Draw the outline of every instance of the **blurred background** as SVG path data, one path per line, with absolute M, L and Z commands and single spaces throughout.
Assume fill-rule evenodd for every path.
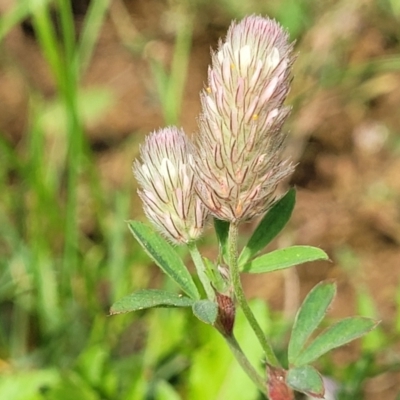
M 292 91 L 287 102 L 294 108 L 285 128 L 288 132 L 287 154 L 298 165 L 289 185 L 297 187 L 297 204 L 291 221 L 269 249 L 300 243 L 322 247 L 333 262 L 308 264 L 289 271 L 242 279 L 253 307 L 283 361 L 293 316 L 306 293 L 320 280 L 333 279 L 338 283 L 338 294 L 328 319 L 360 314 L 382 320 L 379 328 L 365 338 L 322 358 L 317 366 L 321 372 L 339 382 L 340 399 L 400 399 L 400 57 L 400 2 L 396 0 L 355 0 L 351 1 L 285 0 L 278 1 L 242 0 L 0 0 L 0 400 L 95 400 L 262 399 L 234 361 L 220 336 L 194 319 L 187 311 L 165 309 L 108 317 L 108 309 L 114 301 L 142 287 L 176 288 L 162 277 L 129 234 L 125 220 L 144 219 L 130 167 L 147 133 L 171 123 L 182 127 L 190 134 L 196 134 L 200 90 L 204 87 L 211 48 L 215 49 L 232 21 L 254 13 L 276 18 L 289 32 L 297 53 Z M 250 358 L 262 368 L 261 350 L 239 313 L 236 332 Z M 200 245 L 205 255 L 215 260 L 217 243 L 210 229 Z M 243 235 L 251 231 L 251 225 L 244 225 Z

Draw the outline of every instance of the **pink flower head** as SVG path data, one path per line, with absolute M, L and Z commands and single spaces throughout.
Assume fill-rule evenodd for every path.
M 286 135 L 282 132 L 282 126 L 290 110 L 283 103 L 289 90 L 291 67 L 293 62 L 292 47 L 288 40 L 288 35 L 278 23 L 273 20 L 257 16 L 248 16 L 238 23 L 233 23 L 230 27 L 225 41 L 219 43 L 218 51 L 212 53 L 212 64 L 208 71 L 208 87 L 201 93 L 202 111 L 199 121 L 198 150 L 196 158 L 197 191 L 204 204 L 216 218 L 233 222 L 247 220 L 267 210 L 274 200 L 274 195 L 277 184 L 293 172 L 293 167 L 286 161 L 280 159 Z
M 193 146 L 183 131 L 175 127 L 168 127 L 152 133 L 147 137 L 145 143 L 140 149 L 141 161 L 135 160 L 133 170 L 141 188 L 138 192 L 142 200 L 145 213 L 156 229 L 172 242 L 176 244 L 186 244 L 199 238 L 202 233 L 204 224 L 207 214 L 206 210 L 194 190 Z

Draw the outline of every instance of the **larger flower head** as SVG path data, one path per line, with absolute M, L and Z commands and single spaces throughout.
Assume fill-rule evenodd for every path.
M 135 160 L 133 170 L 141 188 L 138 192 L 142 200 L 145 213 L 154 226 L 170 241 L 177 244 L 186 244 L 199 238 L 202 232 L 207 212 L 194 190 L 193 153 L 193 146 L 182 130 L 174 127 L 169 127 L 152 133 L 146 139 L 145 143 L 140 149 L 141 161 Z
M 293 167 L 287 162 L 281 161 L 282 146 L 286 136 L 280 131 L 289 111 L 283 104 L 289 90 L 291 66 L 293 62 L 292 46 L 288 41 L 288 35 L 276 21 L 256 16 L 250 16 L 237 23 L 232 23 L 224 42 L 220 42 L 218 51 L 212 53 L 212 64 L 208 72 L 208 87 L 201 93 L 202 111 L 199 121 L 198 150 L 196 164 L 198 179 L 197 191 L 205 205 L 215 217 L 233 222 L 249 219 L 267 210 L 273 201 L 276 185 L 293 171 Z

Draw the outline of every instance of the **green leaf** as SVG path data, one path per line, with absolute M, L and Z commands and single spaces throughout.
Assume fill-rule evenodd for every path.
M 310 262 L 320 260 L 328 260 L 329 258 L 327 254 L 322 250 L 318 248 L 310 246 L 292 246 L 284 249 L 279 249 L 263 255 L 244 265 L 243 272 L 252 273 L 264 273 L 289 268 L 306 262 Z
M 128 224 L 130 230 L 136 239 L 149 256 L 169 277 L 179 285 L 184 292 L 194 299 L 199 299 L 200 296 L 196 286 L 189 272 L 180 257 L 171 245 L 157 233 L 143 223 L 136 221 L 129 221 Z
M 230 223 L 226 221 L 224 221 L 214 218 L 214 227 L 218 240 L 218 241 L 220 248 L 220 255 L 222 255 L 223 260 L 227 261 L 228 259 L 228 251 L 227 246 L 229 234 L 229 229 Z
M 288 350 L 288 355 L 289 365 L 294 364 L 296 359 L 304 347 L 307 340 L 315 329 L 318 327 L 325 315 L 329 306 L 334 298 L 336 293 L 336 287 L 335 283 L 327 282 L 321 282 L 312 289 L 305 299 L 296 316 L 290 339 Z
M 299 355 L 295 361 L 295 365 L 298 366 L 310 363 L 329 351 L 345 344 L 367 333 L 377 326 L 379 322 L 365 317 L 351 317 L 342 320 L 327 329 L 323 332 Z
M 206 267 L 207 275 L 211 282 L 213 287 L 219 292 L 225 292 L 227 289 L 228 283 L 224 279 L 218 269 L 211 260 L 208 259 L 204 257 L 203 260 Z
M 217 304 L 209 300 L 199 300 L 194 303 L 192 307 L 194 315 L 204 323 L 213 325 L 215 323 L 217 316 L 218 312 L 218 308 Z
M 293 389 L 311 396 L 319 398 L 323 398 L 325 393 L 324 384 L 321 376 L 316 369 L 309 365 L 305 365 L 300 367 L 292 368 L 287 372 L 286 379 L 286 383 Z
M 286 194 L 273 205 L 260 222 L 247 244 L 243 249 L 238 260 L 239 266 L 243 266 L 277 236 L 289 220 L 295 204 L 295 198 L 296 196 L 295 189 L 290 189 Z
M 140 290 L 124 297 L 113 304 L 110 310 L 110 315 L 112 315 L 156 307 L 189 307 L 193 305 L 194 301 L 187 297 L 182 296 L 178 294 L 156 289 L 143 289 L 145 290 Z

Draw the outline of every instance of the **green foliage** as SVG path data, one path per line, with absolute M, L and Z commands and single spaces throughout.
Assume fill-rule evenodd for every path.
M 44 369 L 37 371 L 30 371 L 18 374 L 3 374 L 0 378 L 0 398 L 12 400 L 39 400 L 43 398 L 40 394 L 40 388 L 47 387 L 59 382 L 61 377 L 60 377 L 59 372 L 54 369 Z
M 342 320 L 336 323 L 327 329 L 322 333 L 299 355 L 295 361 L 295 365 L 299 366 L 307 364 L 317 359 L 322 355 L 335 348 L 343 345 L 351 341 L 364 335 L 373 329 L 378 323 L 368 318 L 360 317 L 351 317 Z
M 264 273 L 271 272 L 292 267 L 303 263 L 321 260 L 328 260 L 329 258 L 327 254 L 323 251 L 321 249 L 309 246 L 293 246 L 276 250 L 261 256 L 245 264 L 243 268 L 243 272 L 252 273 Z
M 317 398 L 323 398 L 325 391 L 323 381 L 321 376 L 316 369 L 309 365 L 302 366 L 289 369 L 287 374 L 286 379 L 287 384 L 295 390 Z
M 239 257 L 239 266 L 243 266 L 270 243 L 285 226 L 289 220 L 295 204 L 295 189 L 290 189 L 282 198 L 277 201 L 265 215 L 256 228 L 249 240 L 247 244 L 243 249 Z
M 307 296 L 298 312 L 292 329 L 292 333 L 288 349 L 288 359 L 290 365 L 296 365 L 296 360 L 303 349 L 307 340 L 319 325 L 326 314 L 327 310 L 334 298 L 336 293 L 336 284 L 323 282 L 313 288 L 313 289 Z
M 173 387 L 173 386 L 166 381 L 163 380 L 158 382 L 155 391 L 155 398 L 158 400 L 180 400 L 181 398 L 179 394 Z
M 307 296 L 297 314 L 293 327 L 288 350 L 289 367 L 286 382 L 293 389 L 313 396 L 322 398 L 324 394 L 324 386 L 320 374 L 309 364 L 331 350 L 364 335 L 378 324 L 369 318 L 359 317 L 346 318 L 332 325 L 306 346 L 307 341 L 321 323 L 336 294 L 336 284 L 329 282 L 320 282 Z M 125 297 L 112 306 L 111 314 L 133 311 L 147 308 L 165 306 L 186 307 L 192 305 L 193 314 L 201 321 L 213 326 L 219 313 L 219 307 L 214 300 L 192 300 L 172 293 L 154 290 L 142 290 Z M 197 292 L 191 289 L 191 285 L 196 288 L 191 278 L 187 278 L 188 271 L 172 247 L 150 228 L 138 222 L 130 221 L 129 226 L 130 230 L 146 252 L 162 270 L 189 294 Z M 326 253 L 317 248 L 306 246 L 293 246 L 288 248 L 274 251 L 249 262 L 244 267 L 245 272 L 258 273 L 269 272 L 291 267 L 305 262 L 328 259 Z M 291 193 L 290 207 L 281 207 L 285 202 L 285 198 L 276 204 L 271 214 L 260 222 L 248 245 L 248 257 L 257 253 L 269 240 L 267 227 L 272 226 L 273 231 L 279 232 L 281 221 L 288 219 L 293 208 L 294 195 Z M 227 224 L 215 221 L 216 230 L 220 245 L 220 249 L 229 248 L 230 236 L 231 232 Z M 208 272 L 207 279 L 215 277 L 218 273 L 210 260 L 205 260 Z M 243 354 L 237 344 L 228 340 L 235 355 L 242 361 Z M 250 324 L 258 337 L 261 328 L 254 329 L 254 324 Z M 214 286 L 221 287 L 221 277 Z M 196 256 L 193 262 L 203 262 Z M 276 211 L 287 210 L 283 215 Z M 247 320 L 249 311 L 244 310 Z M 244 369 L 253 377 L 253 372 Z M 190 281 L 189 290 L 187 288 Z
M 110 310 L 110 315 L 123 313 L 156 307 L 189 307 L 195 304 L 192 299 L 180 295 L 165 291 L 154 289 L 142 289 L 130 295 L 126 296 L 114 303 Z
M 377 322 L 371 319 L 362 317 L 352 317 L 344 319 L 336 323 L 327 329 L 316 338 L 308 347 L 304 349 L 306 341 L 319 325 L 323 318 L 336 293 L 336 285 L 332 283 L 326 283 L 322 282 L 315 287 L 307 296 L 298 312 L 292 332 L 288 353 L 289 363 L 295 367 L 302 366 L 314 361 L 322 355 L 335 348 L 343 345 L 359 337 L 364 335 L 376 327 Z
M 306 347 L 307 341 L 320 324 L 326 313 L 336 294 L 336 284 L 329 282 L 321 282 L 312 289 L 305 299 L 298 312 L 294 323 L 288 349 L 289 370 L 287 376 L 287 383 L 294 389 L 301 392 L 318 397 L 322 397 L 324 392 L 322 380 L 318 372 L 308 364 L 314 361 L 324 354 L 333 349 L 343 345 L 359 337 L 364 335 L 376 327 L 377 323 L 372 319 L 361 317 L 353 317 L 344 319 L 334 324 L 328 328 L 318 336 Z
M 191 298 L 196 299 L 201 298 L 190 274 L 182 260 L 171 245 L 153 230 L 140 222 L 134 221 L 130 221 L 128 226 L 131 232 L 142 247 L 146 252 L 163 271 L 165 273 L 185 291 Z
M 26 18 L 29 16 L 31 10 L 29 4 L 30 0 L 21 0 L 12 8 L 8 10 L 8 12 L 3 15 L 0 21 L 0 41 L 2 41 L 9 31 L 18 24 L 22 22 Z
M 200 320 L 205 323 L 208 324 L 213 325 L 216 320 L 218 312 L 218 308 L 215 302 L 214 302 L 207 300 L 199 300 L 194 303 L 192 307 L 194 315 Z

